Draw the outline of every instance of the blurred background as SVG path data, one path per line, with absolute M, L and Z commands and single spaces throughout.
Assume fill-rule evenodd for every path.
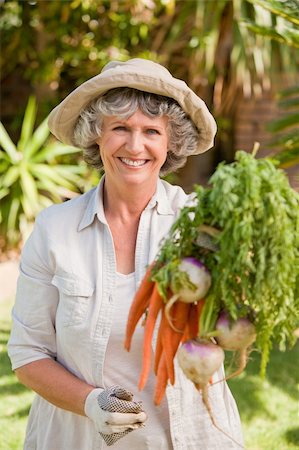
M 46 125 L 34 132 L 47 116 L 51 109 L 79 84 L 100 72 L 103 66 L 112 59 L 123 60 L 133 57 L 150 58 L 163 64 L 177 77 L 186 81 L 205 101 L 218 123 L 216 146 L 204 155 L 189 158 L 187 166 L 170 179 L 191 192 L 194 183 L 206 183 L 218 163 L 223 160 L 231 162 L 237 149 L 251 151 L 256 140 L 260 143 L 259 156 L 276 155 L 287 172 L 292 185 L 298 190 L 299 119 L 298 114 L 299 92 L 298 82 L 299 14 L 298 0 L 190 0 L 186 1 L 164 0 L 140 0 L 2 1 L 0 23 L 1 37 L 1 121 L 0 197 L 2 202 L 0 231 L 1 237 L 0 246 L 15 245 L 26 231 L 28 222 L 32 221 L 38 211 L 52 202 L 71 197 L 74 192 L 83 192 L 97 182 L 97 176 L 86 167 L 77 151 L 62 146 L 49 137 Z
M 1 69 L 0 182 L 0 260 L 2 264 L 0 275 L 1 303 L 1 337 L 0 391 L 4 396 L 0 408 L 1 450 L 20 448 L 31 395 L 26 389 L 18 385 L 10 370 L 4 347 L 9 333 L 9 316 L 17 268 L 10 262 L 17 261 L 19 251 L 30 230 L 37 212 L 54 202 L 60 202 L 86 191 L 98 182 L 99 175 L 85 165 L 77 148 L 62 145 L 49 135 L 46 119 L 51 109 L 79 84 L 100 72 L 109 60 L 124 60 L 134 57 L 149 58 L 166 66 L 175 77 L 185 80 L 194 91 L 204 99 L 217 121 L 218 129 L 215 147 L 204 155 L 189 158 L 187 166 L 168 178 L 190 192 L 195 183 L 206 184 L 220 161 L 231 162 L 237 149 L 251 151 L 255 142 L 260 142 L 259 157 L 275 157 L 287 175 L 293 188 L 299 191 L 299 51 L 299 0 L 52 0 L 0 1 Z M 258 378 L 254 357 L 246 375 L 246 382 L 241 378 L 232 383 L 245 425 L 248 449 L 282 450 L 299 448 L 299 430 L 294 425 L 298 412 L 298 395 L 295 365 L 298 348 L 290 355 L 274 354 L 269 378 L 262 383 Z M 21 397 L 24 406 L 18 405 Z

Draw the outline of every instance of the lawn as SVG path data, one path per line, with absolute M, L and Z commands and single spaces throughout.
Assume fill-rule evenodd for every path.
M 21 450 L 24 437 L 27 418 L 30 406 L 33 396 L 32 392 L 19 384 L 15 376 L 11 371 L 10 363 L 6 351 L 6 344 L 9 336 L 10 324 L 10 318 L 11 302 L 2 302 L 0 304 L 0 437 L 0 450 Z
M 299 448 L 299 394 L 298 390 L 299 378 L 298 364 L 299 358 L 299 345 L 285 354 L 277 351 L 272 352 L 266 379 L 262 382 L 258 374 L 259 358 L 258 353 L 252 353 L 246 371 L 240 376 L 230 381 L 229 383 L 238 405 L 243 425 L 247 450 L 294 450 Z M 10 368 L 10 364 L 6 352 L 6 343 L 9 335 L 11 302 L 0 302 L 0 437 L 0 450 L 21 450 L 23 441 L 27 417 L 33 394 L 18 383 Z

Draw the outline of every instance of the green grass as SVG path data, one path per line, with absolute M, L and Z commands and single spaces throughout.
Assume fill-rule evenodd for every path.
M 27 418 L 31 402 L 33 397 L 33 393 L 17 382 L 16 376 L 12 373 L 9 359 L 6 352 L 6 346 L 9 335 L 10 327 L 10 318 L 11 302 L 7 301 L 5 302 L 0 302 L 0 450 L 21 450 L 24 439 Z
M 246 450 L 294 450 L 299 448 L 299 394 L 298 390 L 299 378 L 298 364 L 299 358 L 299 345 L 285 354 L 278 351 L 272 351 L 266 378 L 263 382 L 259 376 L 259 357 L 258 353 L 252 353 L 245 372 L 238 377 L 229 381 L 230 386 L 238 405 L 244 430 Z M 6 351 L 6 345 L 9 335 L 11 302 L 0 302 L 0 450 L 21 450 L 24 437 L 27 418 L 33 394 L 18 383 L 16 377 L 11 371 L 10 363 Z
M 294 450 L 299 448 L 299 393 L 298 389 L 299 379 L 298 363 L 299 359 L 299 347 L 298 343 L 291 351 L 283 352 L 272 350 L 265 380 L 261 379 L 259 375 L 260 358 L 256 351 L 252 353 L 246 369 L 240 376 L 229 381 L 229 385 L 238 405 L 242 421 L 246 447 L 249 450 Z

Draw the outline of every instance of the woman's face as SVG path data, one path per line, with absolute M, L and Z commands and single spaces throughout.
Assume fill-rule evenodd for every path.
M 120 186 L 124 183 L 132 185 L 138 185 L 151 182 L 155 184 L 161 168 L 165 161 L 167 156 L 168 142 L 168 135 L 167 130 L 168 118 L 164 116 L 151 118 L 145 115 L 138 109 L 132 116 L 127 119 L 121 119 L 116 116 L 104 117 L 102 128 L 102 134 L 97 143 L 99 144 L 101 157 L 104 167 L 107 181 L 111 179 Z

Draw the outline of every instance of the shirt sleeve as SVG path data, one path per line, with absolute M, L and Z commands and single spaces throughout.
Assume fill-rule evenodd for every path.
M 58 290 L 51 283 L 53 277 L 55 261 L 47 233 L 42 212 L 38 217 L 32 233 L 25 245 L 21 257 L 20 268 L 20 272 L 18 280 L 15 304 L 12 311 L 12 328 L 10 338 L 8 344 L 8 354 L 11 360 L 13 370 L 34 361 L 46 358 L 56 358 L 56 350 L 55 319 L 58 302 Z

